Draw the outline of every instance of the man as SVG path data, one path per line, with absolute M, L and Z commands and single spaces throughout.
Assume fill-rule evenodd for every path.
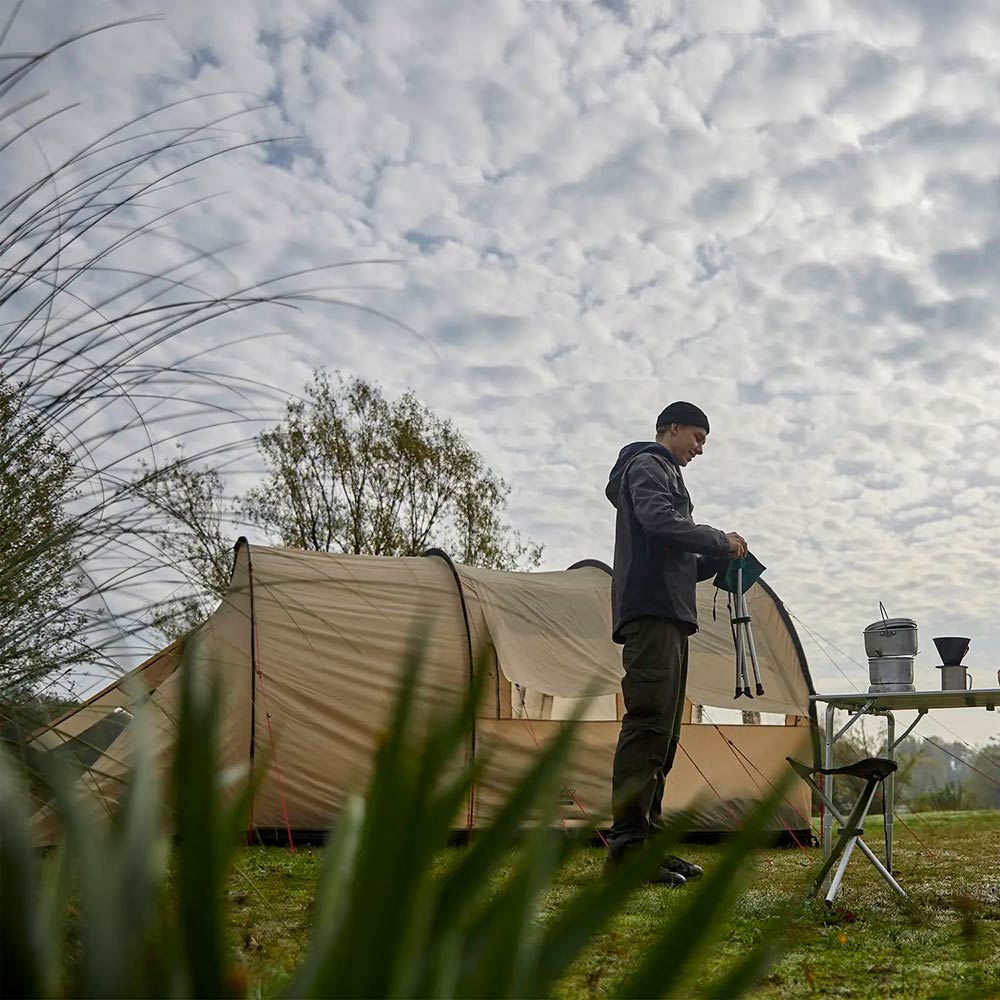
M 606 494 L 617 510 L 612 596 L 613 640 L 623 645 L 623 695 L 626 710 L 613 764 L 613 823 L 609 838 L 608 868 L 614 870 L 628 851 L 641 847 L 659 824 L 665 778 L 672 766 L 680 736 L 688 663 L 688 637 L 697 630 L 696 582 L 713 577 L 729 560 L 747 555 L 747 544 L 740 535 L 695 523 L 681 470 L 702 453 L 710 428 L 705 412 L 689 402 L 679 401 L 666 406 L 656 421 L 656 442 L 636 442 L 623 448 L 611 472 Z M 702 868 L 671 855 L 666 858 L 652 881 L 675 887 L 701 875 Z

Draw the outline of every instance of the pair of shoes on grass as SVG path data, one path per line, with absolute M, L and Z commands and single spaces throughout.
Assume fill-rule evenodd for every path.
M 666 869 L 671 872 L 679 875 L 687 881 L 699 878 L 703 875 L 703 870 L 701 866 L 685 860 L 674 855 L 667 855 L 661 867 Z
M 667 855 L 664 859 L 656 873 L 648 880 L 650 883 L 678 887 L 703 875 L 703 870 L 700 866 L 673 855 Z
M 673 855 L 667 855 L 659 867 L 646 881 L 650 884 L 664 885 L 674 887 L 680 887 L 688 881 L 701 877 L 704 870 L 699 866 Z M 606 860 L 604 870 L 607 876 L 620 868 L 621 859 L 614 859 L 609 855 Z

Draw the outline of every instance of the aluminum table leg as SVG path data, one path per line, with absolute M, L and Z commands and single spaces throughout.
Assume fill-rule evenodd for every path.
M 895 771 L 887 776 L 884 782 L 884 793 L 883 812 L 886 862 L 886 868 L 891 874 L 892 870 L 892 848 L 893 832 Z M 889 759 L 896 761 L 895 742 L 895 721 L 894 714 L 890 711 L 886 711 L 887 729 L 887 749 Z
M 825 745 L 824 768 L 833 768 L 834 709 L 834 705 L 828 703 L 826 711 Z M 828 807 L 824 812 L 822 827 L 823 852 L 824 860 L 829 857 L 832 847 L 832 824 L 833 818 Z M 833 777 L 826 774 L 823 778 L 823 787 L 829 799 L 833 800 Z

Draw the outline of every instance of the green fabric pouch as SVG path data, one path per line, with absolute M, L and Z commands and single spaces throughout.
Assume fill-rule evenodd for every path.
M 744 593 L 757 581 L 764 571 L 766 567 L 755 558 L 752 553 L 748 553 L 744 558 L 730 561 L 726 568 L 718 573 L 713 581 L 716 588 L 731 593 L 737 593 L 737 570 L 742 568 L 742 589 Z

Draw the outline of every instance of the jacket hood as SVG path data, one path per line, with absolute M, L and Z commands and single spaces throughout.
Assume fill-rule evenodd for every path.
M 610 502 L 617 508 L 618 499 L 622 480 L 626 469 L 633 458 L 640 454 L 647 453 L 656 454 L 667 459 L 677 466 L 677 460 L 667 448 L 655 442 L 644 442 L 640 441 L 629 444 L 622 448 L 609 476 L 609 480 L 605 492 Z

